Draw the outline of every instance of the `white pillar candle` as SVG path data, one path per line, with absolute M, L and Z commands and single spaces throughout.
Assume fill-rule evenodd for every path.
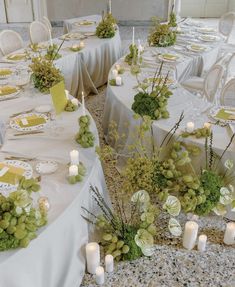
M 183 240 L 183 247 L 189 250 L 192 250 L 194 247 L 196 243 L 198 231 L 198 224 L 196 222 L 192 221 L 187 221 L 189 222 L 186 222 L 184 231 Z
M 205 123 L 204 124 L 204 128 L 209 129 L 211 128 L 211 124 L 207 122 Z
M 186 128 L 187 132 L 191 133 L 192 131 L 193 133 L 194 129 L 195 126 L 193 122 L 188 122 Z
M 71 99 L 71 101 L 73 105 L 78 106 L 79 103 L 77 99 L 76 98 L 72 98 L 74 99 Z
M 134 47 L 135 43 L 135 27 L 133 27 L 133 31 L 132 40 L 132 44 Z
M 81 41 L 80 44 L 80 48 L 84 48 L 85 46 L 85 45 L 84 41 Z
M 224 236 L 224 240 L 223 240 L 225 244 L 230 245 L 235 244 L 235 223 L 233 222 L 229 222 L 226 227 L 226 230 Z
M 84 92 L 82 92 L 82 115 L 85 116 L 86 115 L 85 106 L 85 101 Z
M 200 252 L 204 252 L 206 250 L 207 236 L 205 235 L 200 235 L 198 241 L 198 246 L 197 244 L 198 249 Z
M 65 90 L 66 99 L 68 100 L 69 98 L 69 91 L 67 90 Z
M 78 175 L 78 166 L 76 165 L 71 165 L 69 168 L 69 176 L 74 176 Z
M 70 153 L 70 157 L 71 165 L 78 165 L 79 163 L 79 151 L 77 150 L 72 150 Z
M 121 68 L 122 67 L 118 64 L 116 64 L 115 67 L 118 72 Z
M 114 77 L 115 79 L 118 75 L 118 70 L 117 69 L 113 69 L 112 72 L 113 79 Z
M 114 269 L 114 259 L 112 255 L 106 255 L 105 258 L 105 271 L 108 273 L 112 273 Z
M 122 84 L 122 78 L 119 76 L 117 76 L 116 79 L 116 84 L 117 86 L 121 86 Z
M 91 242 L 86 245 L 86 258 L 87 270 L 90 274 L 94 274 L 96 273 L 96 269 L 100 264 L 100 249 L 99 244 L 95 242 Z
M 95 271 L 96 277 L 95 275 L 96 281 L 96 282 L 99 286 L 100 285 L 104 284 L 104 268 L 100 266 L 96 268 L 96 273 Z

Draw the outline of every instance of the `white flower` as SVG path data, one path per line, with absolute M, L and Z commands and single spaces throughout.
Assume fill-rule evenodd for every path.
M 230 204 L 233 200 L 233 196 L 232 191 L 225 187 L 222 187 L 220 190 L 220 203 L 224 205 L 226 205 Z
M 148 256 L 149 257 L 153 255 L 154 251 L 154 247 L 151 245 L 146 245 L 142 247 L 141 250 L 144 256 Z
M 214 213 L 219 216 L 223 216 L 227 213 L 227 209 L 226 209 L 225 205 L 224 205 L 220 203 L 217 204 L 217 205 L 213 210 Z
M 170 196 L 172 195 L 168 196 L 166 201 L 164 205 L 163 206 L 164 209 L 167 210 L 168 213 L 172 216 L 178 216 L 181 210 L 181 204 L 178 198 L 174 196 Z
M 137 202 L 144 203 L 148 202 L 150 201 L 150 197 L 147 191 L 143 190 L 139 190 L 138 192 L 134 193 L 132 197 L 131 196 L 131 201 L 135 203 Z
M 169 221 L 168 226 L 168 228 L 171 234 L 177 237 L 179 237 L 182 233 L 182 229 L 180 224 L 175 218 L 171 218 Z
M 234 165 L 233 160 L 229 159 L 227 160 L 226 160 L 224 164 L 225 168 L 228 168 L 226 169 L 231 170 L 232 169 Z

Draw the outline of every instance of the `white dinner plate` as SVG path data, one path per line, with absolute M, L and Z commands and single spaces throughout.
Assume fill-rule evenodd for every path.
M 33 112 L 31 113 L 22 114 L 13 118 L 12 119 L 10 122 L 10 127 L 15 130 L 22 132 L 25 131 L 32 131 L 41 130 L 44 128 L 47 123 L 49 119 L 48 118 L 45 114 Z M 21 126 L 24 125 L 23 121 L 26 119 L 28 119 L 31 117 L 35 117 L 44 119 L 44 122 L 36 125 L 31 126 L 27 126 L 27 122 L 24 127 Z M 21 124 L 20 126 L 19 120 L 20 122 L 21 120 Z
M 204 34 L 211 33 L 216 33 L 217 31 L 217 30 L 211 27 L 200 27 L 202 28 L 198 28 L 197 31 Z
M 22 175 L 23 176 L 27 179 L 29 179 L 32 177 L 33 173 L 33 171 L 31 166 L 29 163 L 17 160 L 7 160 L 2 162 L 2 163 L 6 164 L 6 165 L 24 169 L 24 171 Z M 0 178 L 0 190 L 3 191 L 13 191 L 17 189 L 18 183 L 14 184 L 12 184 L 1 181 L 1 176 Z
M 13 98 L 20 93 L 20 89 L 18 87 L 10 85 L 6 85 L 4 86 L 0 86 L 0 101 L 3 100 L 4 100 L 8 99 Z M 4 87 L 11 87 L 15 89 L 16 90 L 11 93 L 5 95 L 1 95 L 1 91 L 2 87 L 4 90 Z
M 42 174 L 50 174 L 55 172 L 58 168 L 58 164 L 54 161 L 41 161 L 43 162 L 39 162 L 36 166 L 36 169 L 37 173 Z
M 11 77 L 14 71 L 10 68 L 0 68 L 0 79 L 5 79 L 10 77 L 10 75 Z
M 209 114 L 213 119 L 218 120 L 223 123 L 231 124 L 235 124 L 235 112 L 235 108 L 234 108 L 230 106 L 220 106 L 218 107 L 214 107 L 211 109 Z M 234 117 L 234 121 L 232 118 L 231 120 L 229 119 L 225 120 L 227 119 L 222 119 L 219 117 L 217 117 L 218 114 L 221 109 L 222 111 L 222 109 L 232 116 Z

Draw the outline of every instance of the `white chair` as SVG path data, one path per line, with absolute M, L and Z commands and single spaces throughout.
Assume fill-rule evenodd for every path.
M 22 49 L 24 45 L 23 40 L 20 35 L 16 32 L 11 30 L 3 30 L 0 34 L 0 49 L 2 53 L 4 56 L 9 54 L 17 50 Z
M 35 21 L 30 24 L 29 32 L 30 30 L 30 40 L 32 44 L 39 44 L 37 43 L 48 41 L 50 38 L 50 32 L 46 25 L 41 22 L 37 21 Z
M 219 31 L 225 38 L 226 43 L 228 43 L 229 39 L 230 36 L 232 32 L 235 19 L 235 13 L 233 12 L 229 12 L 225 14 L 220 18 L 219 25 Z
M 235 50 L 234 53 L 230 54 L 227 54 L 229 58 L 228 59 L 227 63 L 226 63 L 224 79 L 224 82 L 227 83 L 229 79 L 230 79 L 235 76 Z
M 229 81 L 228 81 L 222 90 L 221 94 L 221 98 L 220 99 L 221 105 L 230 106 L 231 106 L 235 107 L 235 78 L 234 78 Z
M 50 20 L 45 16 L 43 16 L 42 23 L 46 25 L 48 29 L 52 32 L 52 26 Z
M 198 77 L 194 77 L 190 78 L 184 82 L 183 81 L 182 86 L 188 90 L 193 92 L 197 92 L 204 96 L 209 102 L 213 102 L 217 91 L 221 82 L 222 77 L 224 72 L 224 69 L 222 65 L 216 64 L 210 70 L 205 77 L 205 78 Z

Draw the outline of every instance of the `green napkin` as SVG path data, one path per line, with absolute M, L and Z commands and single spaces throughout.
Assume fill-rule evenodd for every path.
M 18 174 L 12 173 L 8 171 L 9 172 L 7 172 L 2 176 L 0 177 L 0 181 L 6 183 L 14 185 L 19 182 L 19 181 L 22 176 L 21 176 Z
M 67 104 L 67 98 L 66 98 L 64 82 L 62 80 L 61 82 L 57 84 L 50 89 L 50 91 L 52 98 L 53 104 L 57 115 L 63 112 Z
M 26 55 L 24 54 L 13 54 L 15 55 L 11 55 L 7 56 L 7 59 L 10 60 L 17 61 L 25 59 Z
M 12 70 L 8 69 L 0 69 L 0 76 L 7 76 L 12 74 Z
M 27 125 L 23 125 L 22 121 L 20 120 L 22 119 L 17 119 L 17 122 L 21 128 L 30 127 L 37 126 L 45 123 L 47 121 L 42 117 L 38 117 L 37 115 L 34 115 L 30 116 L 24 118 L 27 119 L 28 123 Z
M 235 120 L 235 115 L 229 113 L 224 110 L 226 109 L 222 109 L 216 114 L 216 118 L 224 120 Z
M 17 92 L 17 88 L 9 86 L 0 86 L 0 96 L 3 96 L 12 94 Z

